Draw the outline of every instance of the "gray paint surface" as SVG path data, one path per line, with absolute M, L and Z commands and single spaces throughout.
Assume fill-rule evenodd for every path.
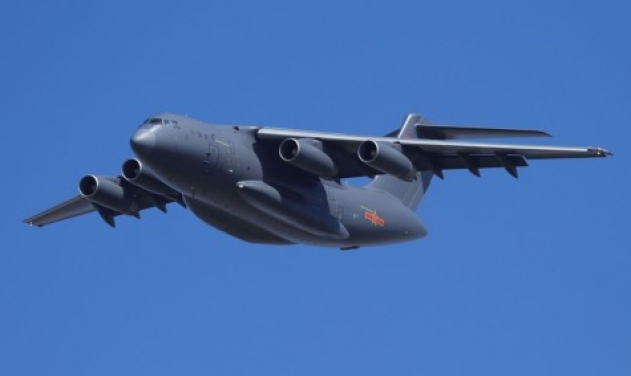
M 175 202 L 187 207 L 202 221 L 244 241 L 263 244 L 305 244 L 346 249 L 415 240 L 426 235 L 427 231 L 415 212 L 434 175 L 444 178 L 443 170 L 466 169 L 479 177 L 481 168 L 501 167 L 517 178 L 517 167 L 526 166 L 529 159 L 602 157 L 612 154 L 602 148 L 587 148 L 464 142 L 453 140 L 466 138 L 549 137 L 542 131 L 435 126 L 418 114 L 407 115 L 400 129 L 383 137 L 361 136 L 261 127 L 214 125 L 176 114 L 160 114 L 146 120 L 131 137 L 130 144 L 137 158 L 124 163 L 122 175 L 117 177 L 89 175 L 80 181 L 80 195 L 25 220 L 30 225 L 41 226 L 95 211 L 111 226 L 115 226 L 115 217 L 121 214 L 139 216 L 140 211 L 150 208 L 166 211 L 166 205 Z M 362 187 L 344 184 L 341 179 L 370 175 L 373 181 Z

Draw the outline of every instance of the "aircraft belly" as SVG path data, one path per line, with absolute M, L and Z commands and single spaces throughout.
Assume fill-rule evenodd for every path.
M 327 212 L 322 211 L 319 207 L 312 205 L 297 202 L 293 200 L 283 196 L 280 190 L 262 181 L 240 181 L 237 185 L 239 195 L 243 200 L 262 213 L 283 223 L 288 226 L 321 238 L 336 240 L 341 240 L 349 238 L 349 233 L 342 223 Z
M 356 246 L 365 246 L 409 241 L 426 235 L 426 230 L 416 215 L 397 199 L 389 194 L 350 187 L 344 190 L 335 190 L 337 201 L 331 212 L 340 214 L 337 218 L 313 204 L 301 203 L 281 195 L 278 189 L 260 181 L 244 181 L 236 183 L 231 189 L 224 189 L 212 193 L 201 189 L 195 197 L 195 201 L 204 202 L 201 212 L 191 207 L 196 215 L 212 226 L 236 237 L 252 242 L 275 244 L 303 243 L 321 246 L 346 248 Z
M 348 230 L 350 235 L 347 242 L 359 246 L 374 245 L 409 241 L 426 235 L 427 231 L 415 213 L 407 208 L 395 197 L 383 192 L 373 191 L 349 186 L 336 192 L 338 202 L 343 203 L 343 217 L 342 221 Z
M 286 245 L 294 243 L 262 228 L 251 222 L 242 219 L 220 208 L 212 206 L 186 196 L 185 200 L 188 206 L 195 215 L 206 223 L 230 235 L 248 242 L 265 244 Z

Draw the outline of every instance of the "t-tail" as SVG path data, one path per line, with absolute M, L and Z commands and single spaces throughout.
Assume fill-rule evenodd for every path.
M 407 181 L 395 176 L 387 174 L 376 176 L 371 182 L 366 185 L 366 189 L 372 189 L 384 191 L 396 197 L 400 200 L 409 208 L 414 211 L 420 202 L 428 188 L 433 174 L 431 171 L 418 171 L 413 179 Z M 417 133 L 417 125 L 423 125 L 430 126 L 431 124 L 428 120 L 417 114 L 410 114 L 405 117 L 402 126 L 397 133 L 391 134 L 397 138 L 408 139 L 413 139 L 418 138 Z

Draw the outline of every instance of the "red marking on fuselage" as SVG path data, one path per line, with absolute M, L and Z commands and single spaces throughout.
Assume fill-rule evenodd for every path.
M 385 220 L 378 216 L 376 212 L 374 211 L 370 211 L 366 210 L 364 213 L 364 218 L 370 221 L 374 226 L 378 226 L 383 227 L 385 224 Z

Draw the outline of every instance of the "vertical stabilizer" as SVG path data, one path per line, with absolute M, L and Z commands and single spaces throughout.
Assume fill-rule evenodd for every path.
M 430 171 L 419 171 L 416 175 L 415 179 L 411 181 L 405 181 L 397 177 L 390 175 L 377 175 L 365 188 L 385 191 L 398 198 L 408 207 L 412 210 L 415 210 L 429 186 L 433 173 Z M 408 114 L 405 118 L 396 138 L 411 139 L 418 138 L 417 133 L 417 125 L 432 125 L 428 120 L 417 114 Z

